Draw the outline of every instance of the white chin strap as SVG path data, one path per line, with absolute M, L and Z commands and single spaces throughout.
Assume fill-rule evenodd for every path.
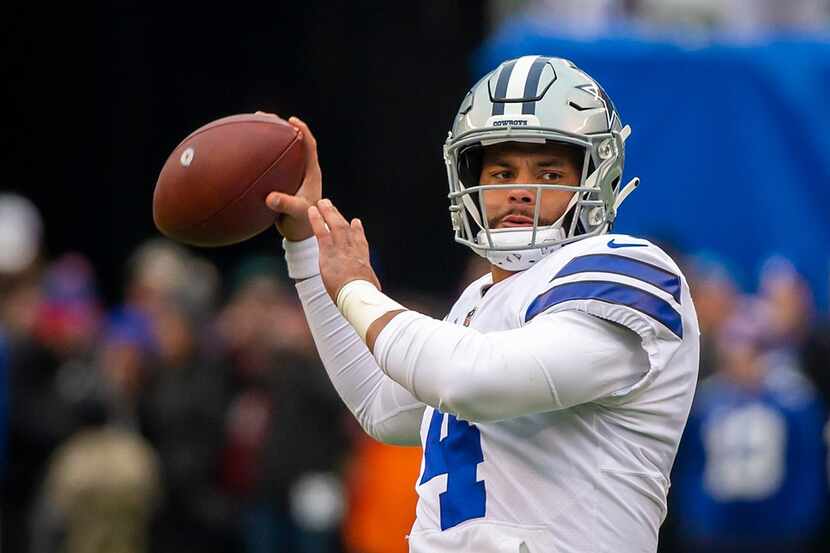
M 533 228 L 526 229 L 496 229 L 489 231 L 493 246 L 500 248 L 517 248 L 511 251 L 499 251 L 491 249 L 487 249 L 481 254 L 492 264 L 509 271 L 521 271 L 529 268 L 546 256 L 559 248 L 561 244 L 556 244 L 533 249 L 524 249 L 531 243 L 533 236 Z M 565 233 L 559 224 L 550 227 L 536 229 L 536 242 L 541 243 L 550 241 L 559 242 L 565 239 Z M 485 247 L 489 247 L 490 243 L 484 230 L 480 230 L 477 236 L 476 242 Z

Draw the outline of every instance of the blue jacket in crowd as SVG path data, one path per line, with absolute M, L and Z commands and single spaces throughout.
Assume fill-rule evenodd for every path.
M 683 536 L 689 541 L 711 546 L 793 544 L 803 543 L 815 535 L 823 518 L 827 495 L 826 450 L 823 434 L 826 417 L 824 405 L 809 381 L 798 371 L 785 364 L 772 368 L 755 391 L 742 387 L 719 373 L 700 384 L 676 462 L 673 477 L 673 507 Z

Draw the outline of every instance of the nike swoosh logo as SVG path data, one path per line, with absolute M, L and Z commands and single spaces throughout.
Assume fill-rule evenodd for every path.
M 611 239 L 607 244 L 608 247 L 614 249 L 629 247 L 647 247 L 649 244 L 627 243 L 615 243 L 615 239 Z

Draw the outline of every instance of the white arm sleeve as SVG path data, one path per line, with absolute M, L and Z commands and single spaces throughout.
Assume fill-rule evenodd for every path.
M 535 413 L 561 409 L 607 397 L 634 384 L 649 371 L 649 361 L 638 336 L 629 329 L 582 312 L 568 311 L 540 315 L 526 326 L 518 329 L 483 334 L 476 330 L 440 321 L 409 311 L 395 316 L 381 332 L 375 343 L 375 355 L 386 374 L 426 404 L 470 421 L 494 421 Z
M 318 352 L 330 379 L 340 397 L 367 433 L 379 441 L 399 445 L 420 445 L 420 427 L 425 405 L 383 373 L 367 348 L 351 326 L 342 316 L 326 292 L 321 277 L 317 275 L 297 283 L 296 287 Z M 286 252 L 292 246 L 289 242 L 286 246 Z

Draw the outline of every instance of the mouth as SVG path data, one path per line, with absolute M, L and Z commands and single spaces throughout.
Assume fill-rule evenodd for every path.
M 526 227 L 533 225 L 533 218 L 523 215 L 514 214 L 510 214 L 502 218 L 498 226 L 501 228 Z

